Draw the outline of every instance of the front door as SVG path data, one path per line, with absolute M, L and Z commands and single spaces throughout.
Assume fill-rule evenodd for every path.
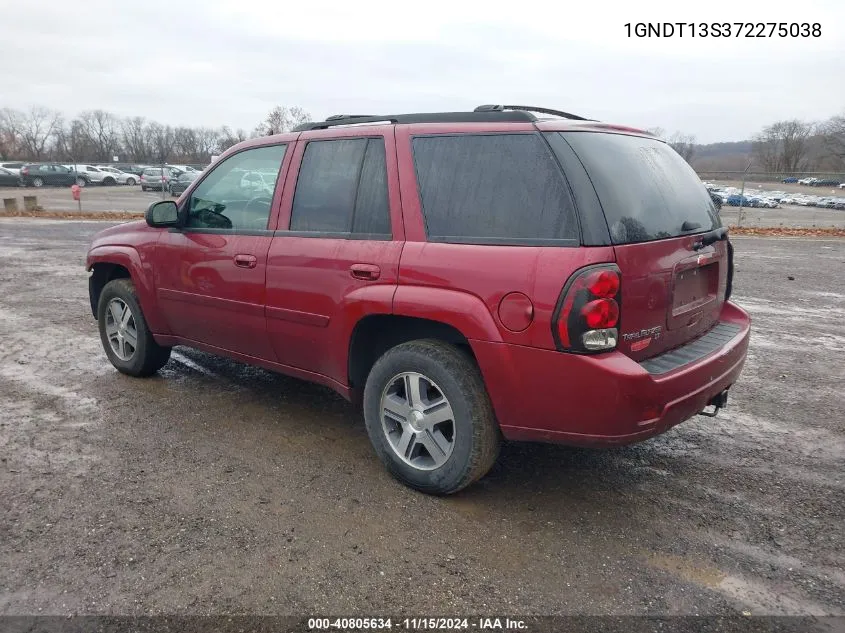
M 218 164 L 201 180 L 181 206 L 182 227 L 164 232 L 157 245 L 156 286 L 160 306 L 172 333 L 188 341 L 194 341 L 232 352 L 268 360 L 275 358 L 268 338 L 264 314 L 267 255 L 273 234 L 268 228 L 276 188 L 282 189 L 282 169 L 287 143 L 246 149 L 230 156 Z M 262 187 L 255 186 L 255 180 L 245 176 L 256 172 L 263 176 Z

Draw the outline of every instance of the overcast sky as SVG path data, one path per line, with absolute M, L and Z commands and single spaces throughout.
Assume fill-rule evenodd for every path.
M 295 8 L 280 0 L 85 0 L 81 2 L 0 0 L 0 107 L 49 106 L 70 115 L 97 107 L 122 115 L 140 115 L 166 123 L 253 128 L 275 104 L 301 105 L 317 119 L 336 113 L 385 113 L 469 109 L 481 103 L 516 103 L 554 107 L 600 120 L 695 134 L 700 142 L 742 140 L 772 121 L 787 118 L 820 120 L 845 111 L 845 0 L 712 0 L 700 3 L 671 1 L 501 2 L 428 1 L 424 2 L 300 2 Z M 625 22 L 820 22 L 820 38 L 727 39 L 699 38 L 628 39 Z

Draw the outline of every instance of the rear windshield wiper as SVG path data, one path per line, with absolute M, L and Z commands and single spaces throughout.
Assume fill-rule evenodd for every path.
M 716 242 L 727 239 L 728 233 L 728 227 L 722 227 L 700 235 L 698 240 L 693 244 L 693 250 L 699 250 Z

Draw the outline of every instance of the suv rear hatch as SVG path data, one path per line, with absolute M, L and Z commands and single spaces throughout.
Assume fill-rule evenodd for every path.
M 580 213 L 603 214 L 621 274 L 621 313 L 618 350 L 636 360 L 643 360 L 679 346 L 706 333 L 717 321 L 725 299 L 730 264 L 727 241 L 722 239 L 721 223 L 706 189 L 690 166 L 667 144 L 651 137 L 613 131 L 586 131 L 547 132 L 547 138 L 567 171 L 576 156 L 589 178 L 570 178 L 571 186 L 592 189 L 576 193 Z M 595 227 L 597 218 L 582 218 L 582 225 Z M 597 198 L 599 204 L 583 205 L 580 200 Z

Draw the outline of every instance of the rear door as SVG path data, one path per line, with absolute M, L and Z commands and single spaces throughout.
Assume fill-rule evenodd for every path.
M 635 359 L 644 359 L 680 345 L 704 333 L 716 323 L 724 303 L 728 266 L 728 245 L 724 240 L 701 248 L 701 234 L 719 228 L 720 223 L 711 199 L 695 172 L 670 146 L 654 138 L 615 132 L 569 131 L 549 133 L 550 144 L 560 156 L 572 150 L 585 168 L 599 201 L 622 276 L 622 296 L 619 350 Z
M 381 126 L 363 134 L 359 128 L 304 132 L 298 142 L 291 169 L 291 186 L 286 187 L 279 224 L 268 255 L 267 284 L 267 323 L 269 335 L 278 361 L 286 365 L 345 382 L 347 374 L 347 354 L 352 327 L 358 319 L 368 314 L 390 312 L 397 280 L 403 236 L 393 127 Z

